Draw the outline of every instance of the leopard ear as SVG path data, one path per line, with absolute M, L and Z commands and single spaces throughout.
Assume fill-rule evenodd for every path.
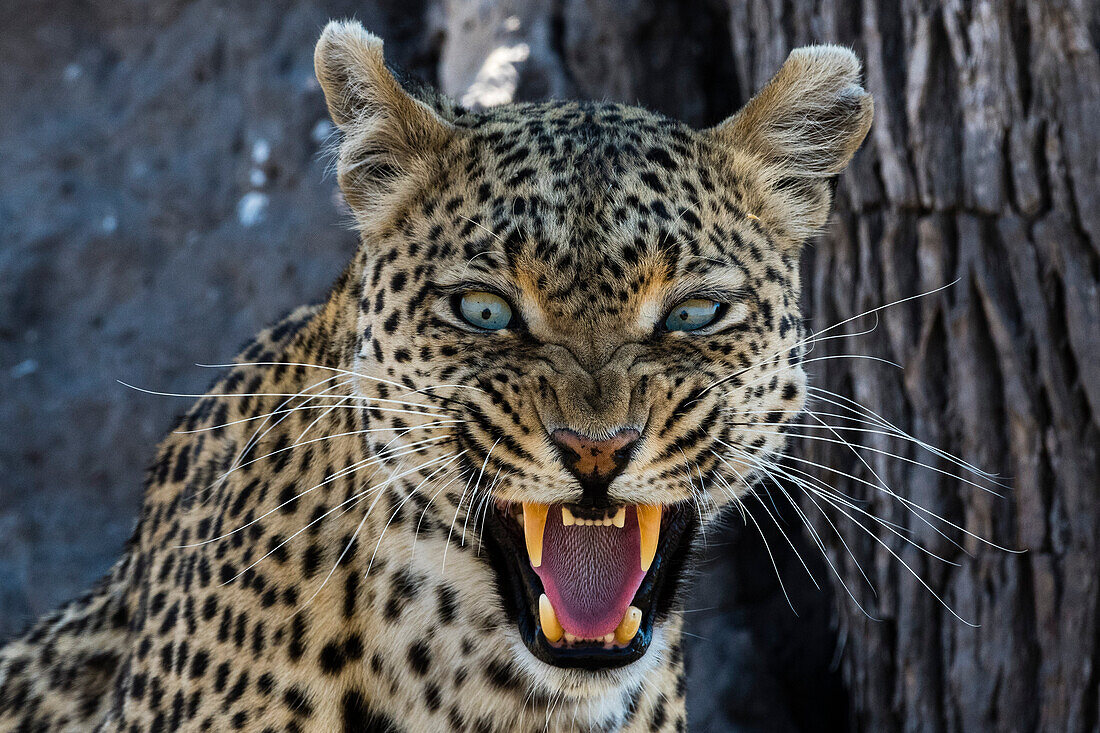
M 873 116 L 873 100 L 860 84 L 861 65 L 854 53 L 847 48 L 831 45 L 819 45 L 795 49 L 772 79 L 740 111 L 708 132 L 723 146 L 751 154 L 763 175 L 767 204 L 760 218 L 769 218 L 792 239 L 800 241 L 824 224 L 831 201 L 829 180 L 843 171 L 868 132 Z
M 337 167 L 339 183 L 349 204 L 360 214 L 398 186 L 401 179 L 416 171 L 440 149 L 453 131 L 452 124 L 428 104 L 410 95 L 397 80 L 385 63 L 382 40 L 368 32 L 357 22 L 332 21 L 325 28 L 316 46 L 314 57 L 315 72 L 322 88 L 331 117 L 342 133 Z

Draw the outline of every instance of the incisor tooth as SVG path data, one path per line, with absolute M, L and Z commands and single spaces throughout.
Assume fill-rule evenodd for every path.
M 640 563 L 642 571 L 647 572 L 651 566 L 656 554 L 659 538 L 662 510 L 660 506 L 638 504 L 636 508 L 640 535 Z
M 611 519 L 611 523 L 618 528 L 622 528 L 625 526 L 626 514 L 626 507 L 622 505 Z
M 536 568 L 542 565 L 543 536 L 549 505 L 523 502 L 523 513 L 524 519 L 523 523 L 526 545 L 532 566 Z
M 564 504 L 561 508 L 562 510 L 562 518 L 563 526 L 572 526 L 576 524 L 576 520 L 570 511 Z
M 553 643 L 559 641 L 565 632 L 556 617 L 555 612 L 549 599 L 546 594 L 541 594 L 539 600 L 539 610 L 540 622 L 543 633 L 547 640 Z
M 636 635 L 640 627 L 642 616 L 641 610 L 633 606 L 629 606 L 623 618 L 614 633 L 615 640 L 621 644 L 629 643 Z

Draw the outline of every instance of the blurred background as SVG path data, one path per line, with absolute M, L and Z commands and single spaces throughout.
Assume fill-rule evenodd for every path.
M 957 280 L 950 288 L 851 323 L 834 333 L 874 331 L 818 344 L 810 378 L 819 388 L 816 410 L 841 414 L 851 398 L 887 421 L 839 440 L 792 439 L 795 463 L 852 503 L 828 504 L 793 485 L 764 495 L 747 524 L 738 516 L 711 534 L 688 609 L 689 710 L 694 731 L 879 731 L 1098 730 L 1100 688 L 1100 124 L 1100 6 L 1090 0 L 969 2 L 941 0 L 545 0 L 434 0 L 240 3 L 177 0 L 7 1 L 0 5 L 0 640 L 84 588 L 112 564 L 133 527 L 153 446 L 189 401 L 141 394 L 117 382 L 172 392 L 202 391 L 213 375 L 193 364 L 228 361 L 242 342 L 293 306 L 320 299 L 356 245 L 334 184 L 319 153 L 332 132 L 312 70 L 312 45 L 329 17 L 354 17 L 385 40 L 387 56 L 471 106 L 547 97 L 599 98 L 639 103 L 701 127 L 716 123 L 742 104 L 799 44 L 830 41 L 851 45 L 866 63 L 866 85 L 876 98 L 876 126 L 837 189 L 837 213 L 804 256 L 804 307 L 815 330 Z M 998 496 L 949 461 L 901 437 L 901 430 L 1004 477 Z M 946 519 L 926 522 L 908 500 Z M 844 354 L 888 358 L 902 370 Z

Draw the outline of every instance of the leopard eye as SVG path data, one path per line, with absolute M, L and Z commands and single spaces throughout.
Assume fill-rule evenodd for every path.
M 512 308 L 505 299 L 493 293 L 478 291 L 464 292 L 458 296 L 457 309 L 464 320 L 476 327 L 488 330 L 500 330 L 508 327 L 513 319 Z
M 722 304 L 714 300 L 699 298 L 693 298 L 684 301 L 675 306 L 667 315 L 664 325 L 667 331 L 690 331 L 702 328 L 714 322 L 718 317 Z

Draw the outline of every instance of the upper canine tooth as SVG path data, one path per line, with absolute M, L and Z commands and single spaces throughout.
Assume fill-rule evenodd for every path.
M 549 505 L 543 504 L 523 502 L 524 530 L 526 545 L 532 566 L 536 568 L 542 565 L 543 536 Z
M 556 614 L 548 597 L 546 594 L 541 594 L 539 600 L 539 609 L 540 623 L 543 633 L 547 640 L 553 643 L 559 641 L 565 633 L 556 616 Z
M 562 512 L 562 520 L 563 526 L 574 526 L 577 522 L 573 515 L 564 504 L 561 508 Z
M 613 516 L 611 519 L 611 523 L 618 528 L 622 528 L 625 526 L 626 514 L 626 510 L 625 506 L 621 506 Z
M 636 635 L 640 627 L 642 616 L 641 610 L 634 606 L 629 606 L 625 613 L 623 618 L 614 633 L 615 640 L 621 644 L 629 643 Z
M 659 538 L 662 510 L 659 505 L 644 505 L 640 504 L 636 507 L 640 536 L 640 564 L 643 572 L 649 571 L 656 554 Z

